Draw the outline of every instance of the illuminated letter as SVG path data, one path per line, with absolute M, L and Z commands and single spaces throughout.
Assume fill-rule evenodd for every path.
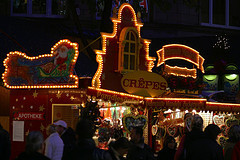
M 159 82 L 153 82 L 153 88 L 151 89 L 155 89 L 158 90 L 159 88 Z
M 128 86 L 128 84 L 126 84 L 127 82 L 126 81 L 130 81 L 128 79 L 124 79 L 123 84 L 124 87 L 127 87 Z M 126 83 L 125 82 L 126 82 Z
M 165 82 L 161 82 L 160 85 L 160 90 L 166 90 L 166 83 Z
M 152 85 L 152 81 L 146 81 L 146 86 L 144 87 L 148 89 L 148 87 Z
M 138 81 L 134 80 L 130 80 L 130 84 L 129 87 L 136 87 L 136 82 Z

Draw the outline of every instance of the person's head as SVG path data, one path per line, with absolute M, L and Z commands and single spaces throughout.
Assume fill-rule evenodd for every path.
M 31 131 L 28 135 L 26 141 L 26 146 L 25 148 L 26 152 L 31 152 L 29 153 L 36 152 L 42 153 L 43 148 L 43 144 L 44 140 L 42 133 L 39 131 Z
M 131 136 L 131 141 L 133 141 L 135 143 L 139 143 L 141 140 L 143 136 L 143 129 L 140 127 L 133 127 L 131 131 L 130 138 Z
M 56 132 L 56 126 L 52 124 L 50 125 L 48 125 L 46 129 L 46 133 L 47 135 L 51 135 L 51 134 Z
M 184 124 L 185 128 L 184 132 L 189 132 L 191 130 L 190 126 L 191 128 L 192 117 L 192 113 L 188 112 L 189 113 L 185 113 L 184 118 Z
M 123 137 L 122 137 L 117 140 L 118 141 L 113 142 L 112 146 L 122 157 L 125 153 L 126 155 L 130 146 L 130 144 L 127 138 Z
M 191 130 L 198 130 L 202 131 L 203 127 L 203 120 L 201 116 L 197 114 L 196 114 L 192 116 L 191 126 Z
M 230 141 L 235 142 L 240 141 L 240 125 L 234 125 L 230 127 L 228 131 L 229 142 Z
M 176 142 L 174 138 L 175 137 L 170 136 L 166 136 L 164 140 L 163 147 L 166 148 L 172 149 L 176 149 Z
M 221 133 L 221 129 L 216 125 L 214 124 L 210 124 L 205 128 L 204 132 L 208 137 L 214 140 L 216 140 L 218 135 Z
M 185 113 L 184 118 L 184 122 L 187 118 L 192 117 L 192 113 L 188 112 L 189 113 Z
M 77 124 L 76 127 L 76 133 L 78 137 L 78 139 L 91 139 L 94 135 L 95 131 L 95 127 L 93 122 L 91 120 L 85 119 L 80 119 Z
M 56 127 L 56 131 L 61 135 L 63 132 L 67 127 L 67 123 L 66 122 L 62 120 L 59 120 L 53 123 Z

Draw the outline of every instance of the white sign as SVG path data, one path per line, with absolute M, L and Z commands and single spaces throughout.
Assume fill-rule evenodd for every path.
M 23 142 L 24 140 L 24 121 L 13 121 L 13 141 L 19 141 Z

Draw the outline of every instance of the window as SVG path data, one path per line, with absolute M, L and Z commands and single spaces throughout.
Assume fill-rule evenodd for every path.
M 11 15 L 16 16 L 35 17 L 63 17 L 66 13 L 66 1 L 68 0 L 11 0 Z
M 238 0 L 201 0 L 201 19 L 202 25 L 217 27 L 226 28 L 236 29 L 240 29 L 240 15 L 238 10 L 240 9 L 240 1 Z
M 137 54 L 137 40 L 136 35 L 133 31 L 129 31 L 126 36 L 124 49 L 123 56 L 123 69 L 126 70 L 136 70 Z
M 230 0 L 229 3 L 229 9 L 230 7 L 229 12 L 229 25 L 232 26 L 236 26 L 240 27 L 240 15 L 239 11 L 240 7 L 240 1 L 238 0 Z
M 226 7 L 225 0 L 213 0 L 213 24 L 216 24 L 225 25 L 225 14 L 226 10 L 225 12 Z

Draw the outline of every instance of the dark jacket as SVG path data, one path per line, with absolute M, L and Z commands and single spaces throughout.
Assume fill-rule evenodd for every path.
M 151 148 L 146 144 L 145 143 L 135 144 L 132 143 L 132 145 L 128 152 L 127 156 L 127 160 L 153 160 L 155 159 Z
M 233 149 L 232 156 L 232 160 L 239 160 L 240 158 L 240 141 L 237 143 L 236 143 Z
M 40 153 L 36 152 L 32 153 L 23 152 L 14 160 L 51 160 L 49 158 Z
M 64 155 L 67 154 L 73 150 L 76 146 L 76 138 L 74 130 L 70 127 L 69 128 L 68 127 L 62 135 L 61 134 L 61 139 L 62 139 L 64 144 L 63 155 L 64 156 L 62 157 L 67 157 L 65 156 Z M 65 158 L 63 158 L 61 158 L 63 159 Z
M 107 151 L 97 148 L 93 139 L 81 139 L 83 140 L 79 140 L 76 147 L 69 153 L 66 155 L 64 155 L 63 159 L 68 160 L 103 160 L 107 159 L 105 158 Z
M 107 160 L 119 160 L 115 157 L 117 156 L 114 152 L 114 150 L 111 146 L 108 151 L 108 152 L 110 156 L 110 158 L 106 156 L 105 155 L 106 159 Z M 117 157 L 121 160 L 126 160 L 124 157 L 120 156 Z M 115 152 L 116 152 L 116 151 L 115 150 Z
M 167 147 L 164 148 L 158 152 L 158 155 L 157 160 L 174 160 L 174 156 L 176 152 L 176 150 L 175 149 L 171 149 Z
M 194 130 L 187 134 L 186 139 L 185 145 L 186 149 L 186 159 L 189 160 L 223 160 L 223 152 L 222 148 L 216 141 L 209 138 L 201 131 L 195 130 Z
M 11 153 L 11 142 L 9 134 L 6 130 L 3 129 L 1 125 L 0 126 L 0 159 L 3 160 L 9 160 Z

